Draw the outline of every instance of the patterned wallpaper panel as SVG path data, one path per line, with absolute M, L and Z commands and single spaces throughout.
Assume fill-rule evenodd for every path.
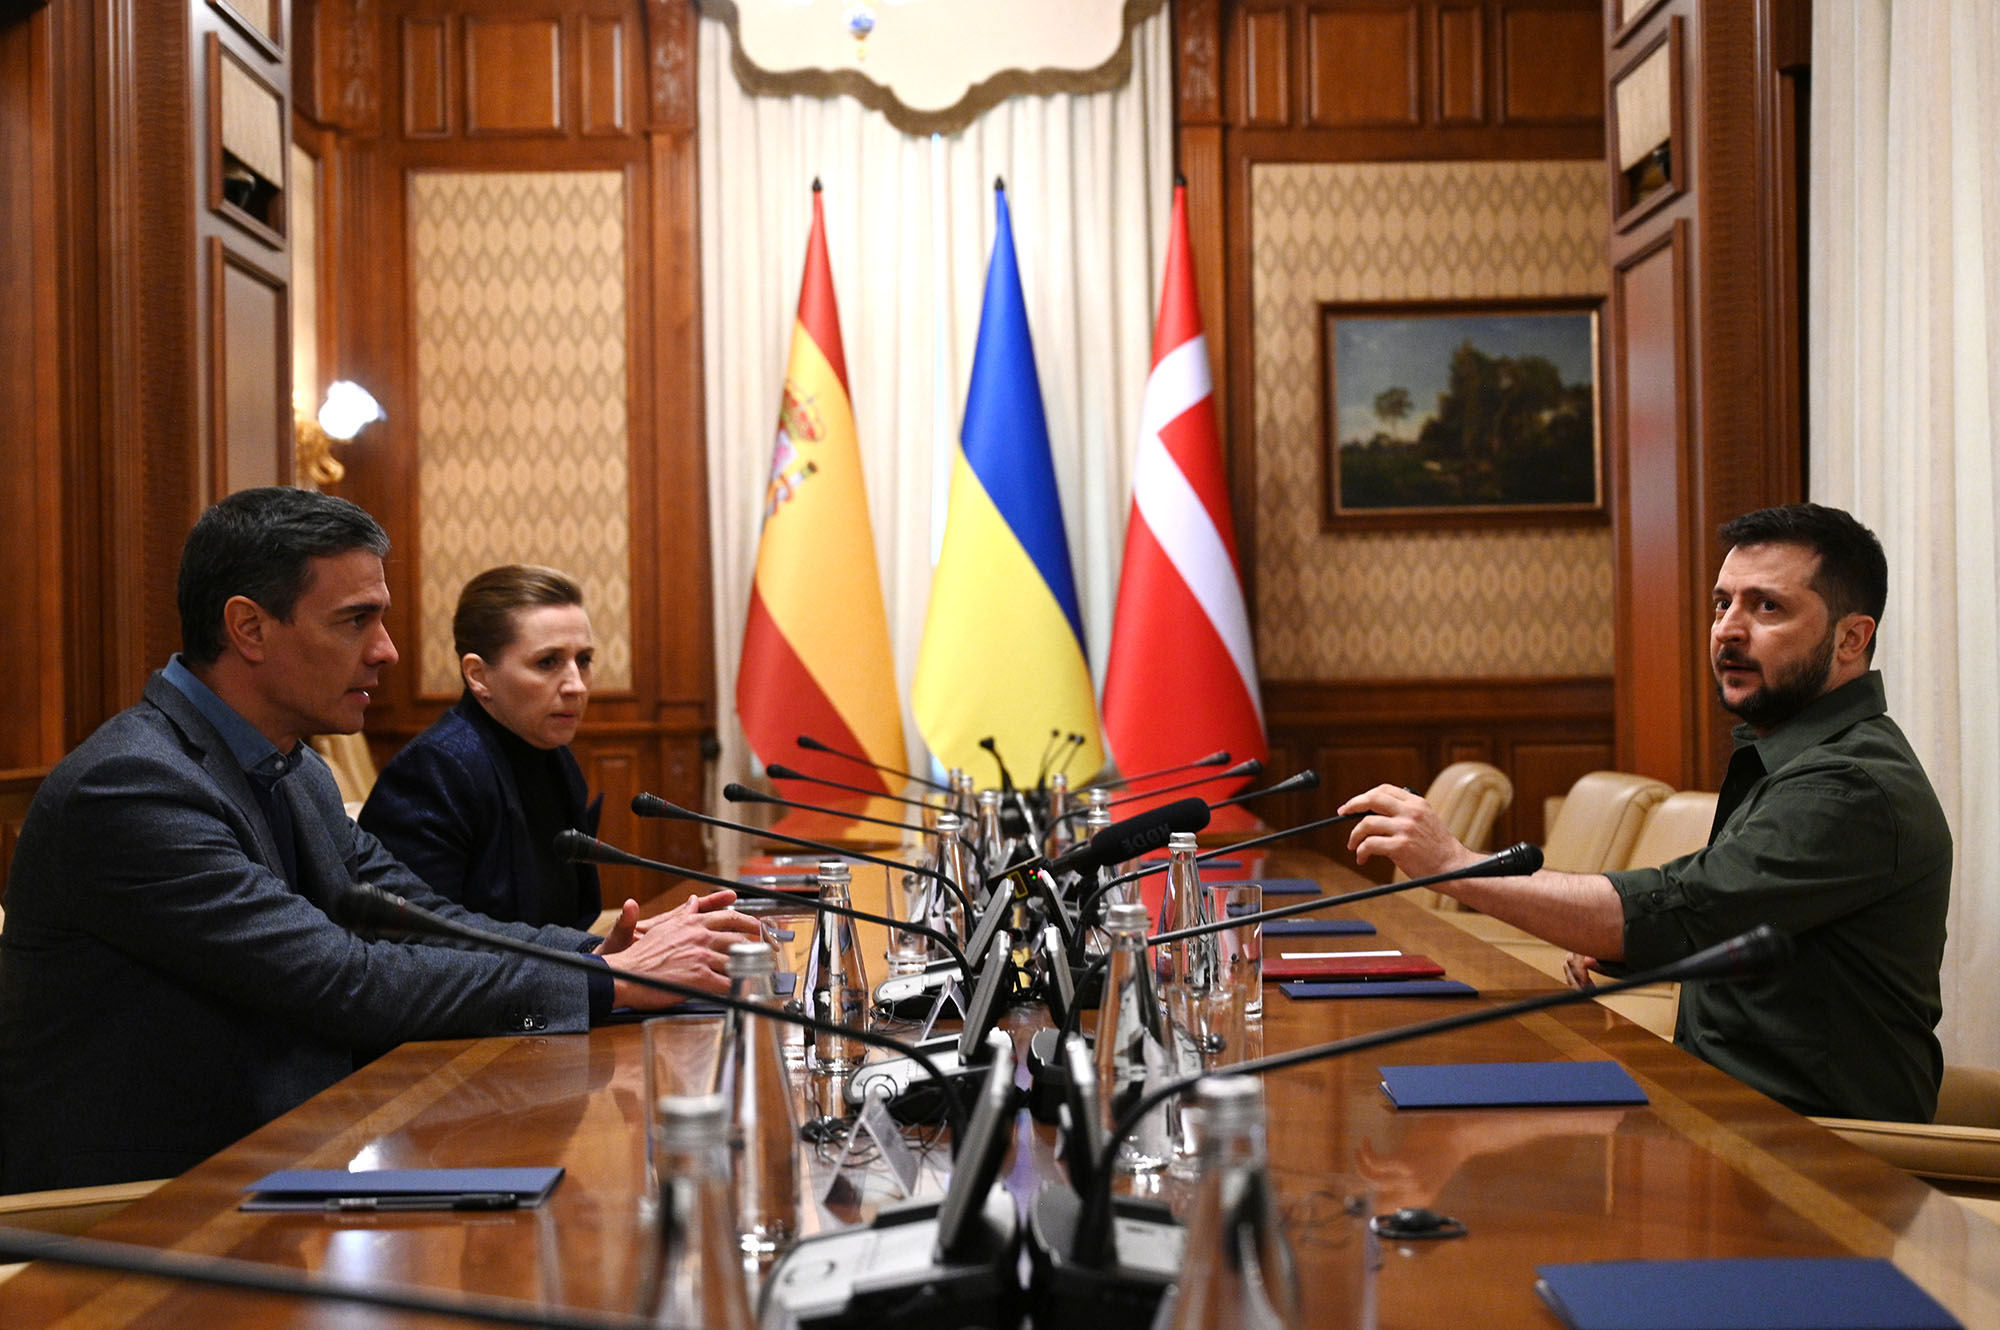
M 1567 527 L 1326 534 L 1320 530 L 1322 449 L 1318 319 L 1319 302 L 1603 295 L 1607 282 L 1603 167 L 1596 162 L 1443 162 L 1437 163 L 1259 164 L 1251 170 L 1257 483 L 1256 504 L 1258 657 L 1265 677 L 1291 679 L 1541 677 L 1611 673 L 1613 665 L 1613 552 L 1606 527 Z
M 581 172 L 441 172 L 412 174 L 409 215 L 417 352 L 419 459 L 419 676 L 423 694 L 455 696 L 460 688 L 449 626 L 459 590 L 470 576 L 497 563 L 526 562 L 555 566 L 580 580 L 599 646 L 594 686 L 607 692 L 632 686 L 631 595 L 629 572 L 625 183 L 620 171 Z

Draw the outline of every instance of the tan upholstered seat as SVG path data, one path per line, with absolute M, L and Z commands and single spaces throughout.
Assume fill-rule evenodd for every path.
M 1498 819 L 1512 803 L 1513 783 L 1498 768 L 1476 760 L 1450 764 L 1437 775 L 1424 796 L 1456 839 L 1473 850 L 1490 849 L 1493 829 Z M 1443 909 L 1459 908 L 1450 898 L 1419 888 L 1415 893 L 1420 903 Z M 1403 881 L 1407 877 L 1399 869 L 1392 880 Z
M 1712 825 L 1718 795 L 1706 791 L 1677 791 L 1652 807 L 1623 868 L 1656 867 L 1705 846 Z M 1678 1003 L 1678 985 L 1661 983 L 1598 999 L 1606 1006 L 1665 1039 L 1672 1039 L 1676 1024 Z
M 329 764 L 350 817 L 356 816 L 371 791 L 377 775 L 377 769 L 365 737 L 358 734 L 314 736 L 311 740 L 313 746 Z
M 1888 1162 L 1953 1194 L 2000 1199 L 2000 1071 L 1963 1065 L 1947 1065 L 1942 1079 L 1936 1117 L 1931 1125 L 1842 1118 L 1817 1118 L 1818 1123 Z
M 1700 849 L 1706 844 L 1714 819 L 1718 794 L 1701 791 L 1679 791 L 1671 794 L 1652 807 L 1622 867 L 1629 868 L 1656 867 Z
M 1630 773 L 1599 771 L 1586 774 L 1572 786 L 1553 825 L 1548 828 L 1543 847 L 1545 867 L 1567 872 L 1598 873 L 1626 866 L 1649 812 L 1672 793 L 1671 787 L 1660 781 Z

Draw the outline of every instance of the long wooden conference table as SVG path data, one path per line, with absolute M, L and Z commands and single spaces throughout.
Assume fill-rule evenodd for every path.
M 1320 1226 L 1335 1211 L 1341 1174 L 1365 1176 L 1380 1210 L 1423 1204 L 1464 1221 L 1461 1239 L 1385 1245 L 1377 1286 L 1382 1330 L 1444 1326 L 1559 1327 L 1533 1291 L 1538 1264 L 1606 1259 L 1857 1255 L 1889 1258 L 1972 1328 L 2000 1326 L 2000 1228 L 1592 1002 L 1279 1073 L 1268 1080 L 1272 1172 L 1302 1277 L 1308 1324 L 1323 1322 Z M 582 1035 L 413 1043 L 399 1048 L 97 1227 L 93 1236 L 374 1282 L 522 1299 L 535 1305 L 629 1311 L 651 1248 L 641 1204 L 641 1029 L 614 1024 Z M 461 1322 L 83 1272 L 38 1262 L 0 1285 L 0 1327 L 440 1327 Z M 1264 1052 L 1395 1026 L 1551 988 L 1547 977 L 1409 901 L 1387 896 L 1349 909 L 1378 925 L 1381 946 L 1428 954 L 1480 997 L 1294 1001 L 1267 987 Z M 484 1166 L 562 1164 L 567 1174 L 544 1207 L 503 1213 L 332 1216 L 240 1212 L 247 1184 L 273 1169 Z M 1645 1107 L 1397 1112 L 1378 1086 L 1381 1064 L 1605 1058 L 1624 1064 L 1648 1095 Z M 1006 1182 L 1020 1194 L 1057 1173 L 1048 1134 L 1022 1113 Z M 862 1176 L 835 1209 L 807 1203 L 808 1228 L 862 1221 L 891 1190 L 881 1176 Z M 1321 858 L 1274 854 L 1270 874 L 1311 875 L 1338 890 L 1359 880 Z M 715 1026 L 686 1017 L 689 1083 L 701 1082 Z M 817 1196 L 831 1165 L 810 1146 L 801 1146 Z M 933 1149 L 920 1190 L 938 1186 L 946 1152 Z M 1008 1022 L 1023 1040 L 1034 1018 L 1022 1012 Z M 1166 1199 L 1185 1200 L 1186 1183 L 1166 1182 Z M 881 936 L 864 935 L 871 962 L 881 955 Z

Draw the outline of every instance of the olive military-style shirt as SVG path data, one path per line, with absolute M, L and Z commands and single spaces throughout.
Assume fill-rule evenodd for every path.
M 1708 846 L 1662 867 L 1609 873 L 1623 903 L 1627 967 L 1639 970 L 1672 961 L 1766 922 L 1793 937 L 1797 956 L 1785 969 L 1758 979 L 1684 985 L 1675 1043 L 1803 1114 L 1928 1122 L 1934 1111 L 1944 1058 L 1935 1031 L 1942 1009 L 1939 978 L 1952 862 L 1952 835 L 1930 782 L 1901 730 L 1887 715 L 1881 674 L 1873 671 L 1821 697 L 1761 740 L 1741 725 Z

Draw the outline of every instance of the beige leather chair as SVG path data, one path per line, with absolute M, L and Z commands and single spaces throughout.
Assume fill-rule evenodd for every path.
M 1937 1113 L 1931 1125 L 1839 1118 L 1818 1118 L 1814 1120 L 1862 1148 L 1955 1196 L 2000 1200 L 2000 1071 L 1963 1065 L 1947 1065 L 1941 1083 Z M 1986 1214 L 1990 1207 L 1973 1207 Z
M 1424 796 L 1456 839 L 1473 850 L 1490 849 L 1493 829 L 1500 815 L 1512 804 L 1513 783 L 1497 768 L 1479 761 L 1464 761 L 1450 764 L 1437 775 Z M 1438 909 L 1460 909 L 1453 899 L 1426 889 L 1418 889 L 1414 894 L 1419 902 Z M 1398 869 L 1393 880 L 1406 880 L 1406 876 Z
M 377 775 L 377 769 L 365 737 L 358 734 L 314 736 L 310 742 L 331 767 L 350 818 L 356 817 L 371 791 Z
M 1548 827 L 1543 846 L 1545 867 L 1567 872 L 1598 873 L 1626 866 L 1649 813 L 1674 791 L 1665 783 L 1632 773 L 1597 771 L 1586 774 L 1571 787 L 1553 824 Z
M 1545 867 L 1571 872 L 1594 873 L 1625 867 L 1649 812 L 1673 792 L 1666 784 L 1641 775 L 1599 770 L 1585 775 L 1572 786 L 1547 832 L 1543 846 Z M 1561 979 L 1566 952 L 1515 927 L 1468 911 L 1443 911 L 1443 915 L 1454 924 L 1490 942 L 1554 978 Z
M 1698 791 L 1682 791 L 1671 794 L 1651 809 L 1623 868 L 1656 867 L 1705 846 L 1713 822 L 1718 794 Z M 1677 1018 L 1678 984 L 1660 984 L 1630 990 L 1598 1001 L 1664 1039 L 1672 1039 Z

